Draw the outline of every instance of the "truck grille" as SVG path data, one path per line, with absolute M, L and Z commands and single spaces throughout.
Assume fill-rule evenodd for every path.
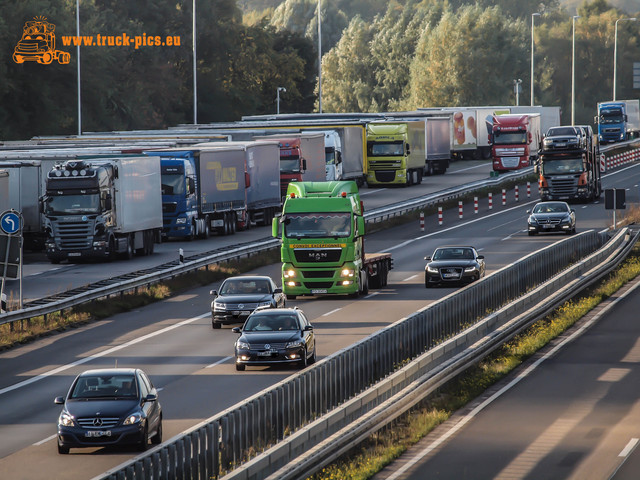
M 77 422 L 82 428 L 91 429 L 101 429 L 112 428 L 118 425 L 119 421 L 119 417 L 86 417 L 82 418 L 78 418 Z
M 373 173 L 375 173 L 375 177 L 377 181 L 382 182 L 391 182 L 395 179 L 396 175 L 396 171 L 394 170 L 390 171 L 382 170 L 377 170 Z
M 341 248 L 336 248 L 334 249 L 294 249 L 294 253 L 295 257 L 298 262 L 312 263 L 323 262 L 338 262 L 341 256 L 342 250 Z
M 334 286 L 334 282 L 303 282 L 306 289 L 326 289 L 330 288 Z
M 92 231 L 93 227 L 92 223 L 80 221 L 76 222 L 72 221 L 64 222 L 61 221 L 55 225 L 57 235 L 60 239 L 59 246 L 61 250 L 69 250 L 86 249 L 91 247 L 92 239 Z
M 369 160 L 369 164 L 372 170 L 381 169 L 399 169 L 402 163 L 401 160 Z
M 549 178 L 548 181 L 550 192 L 553 196 L 560 195 L 560 196 L 567 195 L 575 195 L 577 191 L 577 178 L 559 179 Z
M 163 203 L 162 206 L 163 210 L 163 214 L 171 213 L 175 213 L 177 209 L 177 203 L 173 202 L 169 203 Z
M 333 278 L 333 276 L 335 272 L 331 270 L 327 271 L 321 271 L 315 270 L 313 271 L 303 271 L 301 272 L 303 277 L 310 278 Z

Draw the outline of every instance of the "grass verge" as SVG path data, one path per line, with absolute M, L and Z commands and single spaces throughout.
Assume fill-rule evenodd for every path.
M 77 307 L 45 316 L 36 317 L 29 320 L 0 325 L 0 349 L 4 349 L 31 341 L 45 335 L 77 327 L 92 321 L 106 318 L 116 314 L 142 307 L 151 303 L 165 299 L 190 289 L 210 284 L 228 277 L 253 270 L 258 267 L 279 262 L 280 258 L 279 248 L 233 261 L 209 266 L 177 277 L 173 279 L 106 298 L 97 300 Z
M 371 478 L 454 413 L 512 371 L 532 355 L 564 332 L 595 307 L 616 292 L 625 284 L 640 275 L 640 247 L 636 246 L 623 264 L 600 283 L 559 307 L 550 315 L 535 323 L 531 327 L 439 390 L 407 413 L 332 464 L 310 478 L 312 480 L 365 480 Z

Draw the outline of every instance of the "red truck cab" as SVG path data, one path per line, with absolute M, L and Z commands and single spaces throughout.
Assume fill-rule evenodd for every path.
M 493 170 L 497 172 L 524 168 L 531 165 L 538 157 L 541 141 L 541 126 L 539 114 L 508 114 L 504 115 L 494 115 L 490 138 L 492 145 Z

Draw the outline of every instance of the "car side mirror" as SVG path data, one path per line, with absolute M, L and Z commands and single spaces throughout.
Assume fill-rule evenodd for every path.
M 55 396 L 54 403 L 57 404 L 64 404 L 64 397 L 62 396 L 57 396 L 56 398 Z
M 275 294 L 273 295 L 278 294 L 284 293 L 283 292 L 282 288 L 276 288 L 273 293 Z
M 431 257 L 427 256 L 425 256 L 424 259 L 426 261 L 431 261 Z
M 575 209 L 571 209 L 571 213 L 575 213 Z
M 210 290 L 210 295 L 215 296 L 219 295 L 218 294 L 216 290 Z
M 479 255 L 478 254 L 477 259 L 482 260 L 484 260 L 485 257 L 483 255 Z
M 306 331 L 313 331 L 313 326 L 311 325 L 306 325 L 303 330 Z
M 232 330 L 233 334 L 234 333 L 240 334 L 241 332 L 241 327 L 233 327 Z
M 531 214 L 531 210 L 526 210 L 526 212 L 527 214 Z
M 147 395 L 144 400 L 146 402 L 153 402 L 157 401 L 157 397 L 158 398 L 156 394 L 151 393 Z

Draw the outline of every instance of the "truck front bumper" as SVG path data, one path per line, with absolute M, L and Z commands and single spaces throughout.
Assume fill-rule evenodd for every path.
M 290 265 L 283 264 L 282 277 L 283 292 L 287 295 L 299 296 L 304 295 L 348 295 L 358 292 L 358 284 L 357 279 L 358 271 L 352 267 L 316 269 L 294 267 Z M 344 275 L 343 272 L 351 272 Z
M 370 170 L 367 174 L 366 180 L 368 184 L 372 185 L 383 184 L 397 184 L 402 185 L 406 184 L 406 169 L 399 169 L 397 170 Z
M 71 261 L 89 258 L 108 258 L 109 254 L 106 243 L 104 242 L 94 242 L 93 246 L 89 248 L 74 250 L 62 250 L 54 244 L 46 243 L 46 255 L 49 260 L 55 261 L 59 261 L 67 259 Z

